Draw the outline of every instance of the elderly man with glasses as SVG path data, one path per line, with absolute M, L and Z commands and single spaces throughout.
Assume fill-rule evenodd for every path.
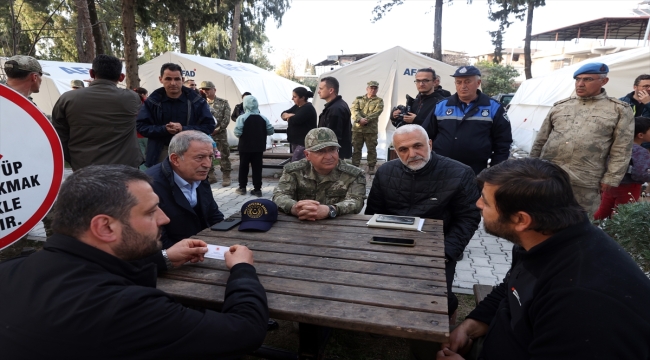
M 592 216 L 600 204 L 600 191 L 606 191 L 612 187 L 617 187 L 628 170 L 632 150 L 634 126 L 634 118 L 632 110 L 628 104 L 617 99 L 608 96 L 603 88 L 608 82 L 608 65 L 601 63 L 589 63 L 581 67 L 574 73 L 575 85 L 575 94 L 568 98 L 555 103 L 545 119 L 532 146 L 530 156 L 550 161 L 562 167 L 569 175 L 574 194 L 579 204 Z
M 366 183 L 365 174 L 362 170 L 339 159 L 338 151 L 340 147 L 335 134 L 330 128 L 314 128 L 305 136 L 305 159 L 285 165 L 283 173 L 277 186 L 274 190 L 273 200 L 284 213 L 293 215 L 302 220 L 319 220 L 347 214 L 357 214 L 362 210 L 366 196 Z

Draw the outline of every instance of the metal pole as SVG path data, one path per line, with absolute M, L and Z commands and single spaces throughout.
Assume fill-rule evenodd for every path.
M 644 38 L 644 47 L 647 46 L 649 35 L 650 37 L 650 19 L 648 19 L 648 24 L 647 24 L 645 33 Z

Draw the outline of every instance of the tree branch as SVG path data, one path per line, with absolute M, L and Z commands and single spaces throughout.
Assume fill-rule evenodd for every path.
M 30 50 L 27 55 L 30 56 L 40 38 L 40 35 L 43 30 L 52 17 L 59 9 L 65 1 L 66 0 L 61 0 L 59 4 L 54 10 L 48 17 L 41 28 L 36 35 L 33 42 L 31 47 Z

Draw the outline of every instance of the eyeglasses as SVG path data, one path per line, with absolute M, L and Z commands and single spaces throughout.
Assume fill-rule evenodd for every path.
M 590 83 L 596 80 L 598 80 L 601 78 L 583 77 L 576 77 L 575 80 L 576 83 L 582 82 L 586 83 Z
M 334 147 L 330 146 L 332 147 L 328 147 L 314 151 L 313 152 L 318 154 L 321 155 L 329 154 L 338 153 L 339 149 L 338 147 Z
M 426 79 L 422 80 L 414 80 L 414 83 L 419 84 L 425 84 L 430 82 L 433 81 L 429 79 Z
M 637 87 L 644 89 L 650 89 L 650 84 L 646 85 L 637 85 Z

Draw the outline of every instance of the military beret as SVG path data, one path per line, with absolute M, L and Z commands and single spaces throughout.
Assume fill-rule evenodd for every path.
M 216 88 L 212 81 L 202 81 L 200 84 L 199 88 L 202 89 L 207 89 Z
M 580 67 L 573 75 L 574 79 L 579 75 L 584 74 L 606 74 L 610 71 L 607 65 L 603 63 L 589 63 Z
M 367 84 L 367 86 L 372 87 L 378 87 L 379 85 L 380 84 L 376 81 L 369 81 Z
M 473 66 L 465 66 L 458 68 L 453 75 L 450 76 L 454 77 L 477 76 L 481 76 L 481 73 L 479 69 Z

